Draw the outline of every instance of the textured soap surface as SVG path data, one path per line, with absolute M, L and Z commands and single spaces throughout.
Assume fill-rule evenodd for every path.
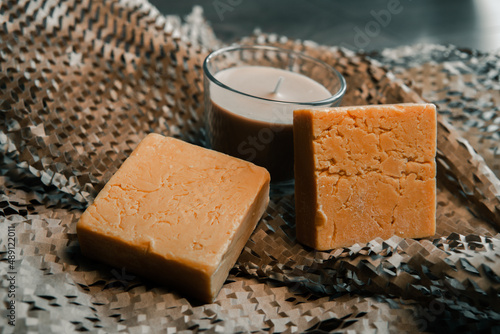
M 83 214 L 77 225 L 78 238 L 83 253 L 88 256 L 175 288 L 183 293 L 205 302 L 213 301 L 246 242 L 266 208 L 269 200 L 269 174 L 265 169 L 235 158 L 172 138 L 150 133 L 138 146 L 97 196 L 94 202 Z
M 320 251 L 369 241 L 377 237 L 386 239 L 394 235 L 413 238 L 432 236 L 435 232 L 436 180 L 435 156 L 436 152 L 436 110 L 433 104 L 402 104 L 327 108 L 315 110 L 294 110 L 295 189 L 297 237 L 299 241 Z

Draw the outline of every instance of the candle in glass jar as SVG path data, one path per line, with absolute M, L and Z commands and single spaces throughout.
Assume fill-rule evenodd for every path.
M 339 73 L 321 61 L 293 51 L 266 46 L 234 46 L 215 51 L 206 58 L 204 63 L 205 85 L 205 111 L 208 140 L 211 148 L 246 160 L 268 169 L 273 184 L 287 184 L 293 181 L 294 155 L 293 148 L 293 110 L 313 107 L 337 105 L 345 92 L 345 81 Z
M 302 107 L 292 102 L 304 103 L 310 101 L 319 101 L 331 97 L 331 93 L 323 86 L 317 82 L 301 74 L 281 69 L 261 66 L 244 66 L 225 69 L 215 74 L 215 78 L 225 85 L 236 91 L 256 97 L 261 99 L 249 99 L 222 88 L 218 87 L 214 84 L 211 88 L 211 97 L 213 105 L 212 115 L 217 121 L 221 131 L 225 132 L 225 136 L 216 136 L 211 144 L 214 149 L 251 161 L 268 169 L 274 181 L 288 180 L 293 178 L 293 134 L 292 130 L 293 116 L 293 110 Z M 287 104 L 275 103 L 279 101 L 286 102 Z M 261 100 L 267 99 L 272 101 Z

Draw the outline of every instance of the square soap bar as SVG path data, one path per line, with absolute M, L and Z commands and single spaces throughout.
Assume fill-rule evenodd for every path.
M 176 139 L 155 134 L 148 134 L 109 181 L 81 217 L 77 225 L 77 233 L 81 249 L 84 255 L 172 287 L 203 302 L 210 302 L 215 298 L 269 202 L 269 173 L 263 168 L 233 157 L 184 142 Z
M 436 176 L 435 156 L 436 152 L 436 110 L 433 104 L 400 104 L 327 108 L 315 110 L 295 110 L 293 122 L 294 130 L 296 225 L 298 241 L 316 249 L 322 250 L 368 242 L 377 237 L 386 239 L 394 235 L 412 238 L 428 237 L 435 234 Z

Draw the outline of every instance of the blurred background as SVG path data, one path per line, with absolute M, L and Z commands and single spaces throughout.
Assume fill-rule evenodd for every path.
M 453 44 L 461 48 L 470 48 L 482 51 L 500 50 L 500 0 L 356 0 L 352 1 L 336 0 L 212 0 L 205 1 L 195 0 L 170 1 L 159 0 L 150 0 L 164 15 L 177 15 L 183 18 L 192 11 L 193 6 L 198 5 L 203 7 L 205 17 L 210 24 L 218 38 L 227 43 L 231 43 L 251 34 L 256 27 L 267 33 L 276 33 L 293 39 L 310 40 L 327 45 L 341 45 L 351 49 L 371 51 L 391 47 L 421 43 Z

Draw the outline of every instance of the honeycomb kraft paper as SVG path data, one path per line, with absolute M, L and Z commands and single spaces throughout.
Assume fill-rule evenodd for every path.
M 213 304 L 195 304 L 175 292 L 132 275 L 122 268 L 114 268 L 86 259 L 80 252 L 75 229 L 79 216 L 143 137 L 153 131 L 203 145 L 203 120 L 202 61 L 210 51 L 221 46 L 197 7 L 183 22 L 176 16 L 163 16 L 145 1 L 78 1 L 2 1 L 0 7 L 0 219 L 1 328 L 3 333 L 68 333 L 84 330 L 97 333 L 249 332 L 436 332 L 440 331 L 475 332 L 499 330 L 500 316 L 500 165 L 499 154 L 500 56 L 438 45 L 424 45 L 395 49 L 369 55 L 258 33 L 239 42 L 269 44 L 302 51 L 332 65 L 344 75 L 349 86 L 343 105 L 430 101 L 439 109 L 438 158 L 437 232 L 434 237 L 421 240 L 391 238 L 325 252 L 313 251 L 295 241 L 293 196 L 275 196 Z

